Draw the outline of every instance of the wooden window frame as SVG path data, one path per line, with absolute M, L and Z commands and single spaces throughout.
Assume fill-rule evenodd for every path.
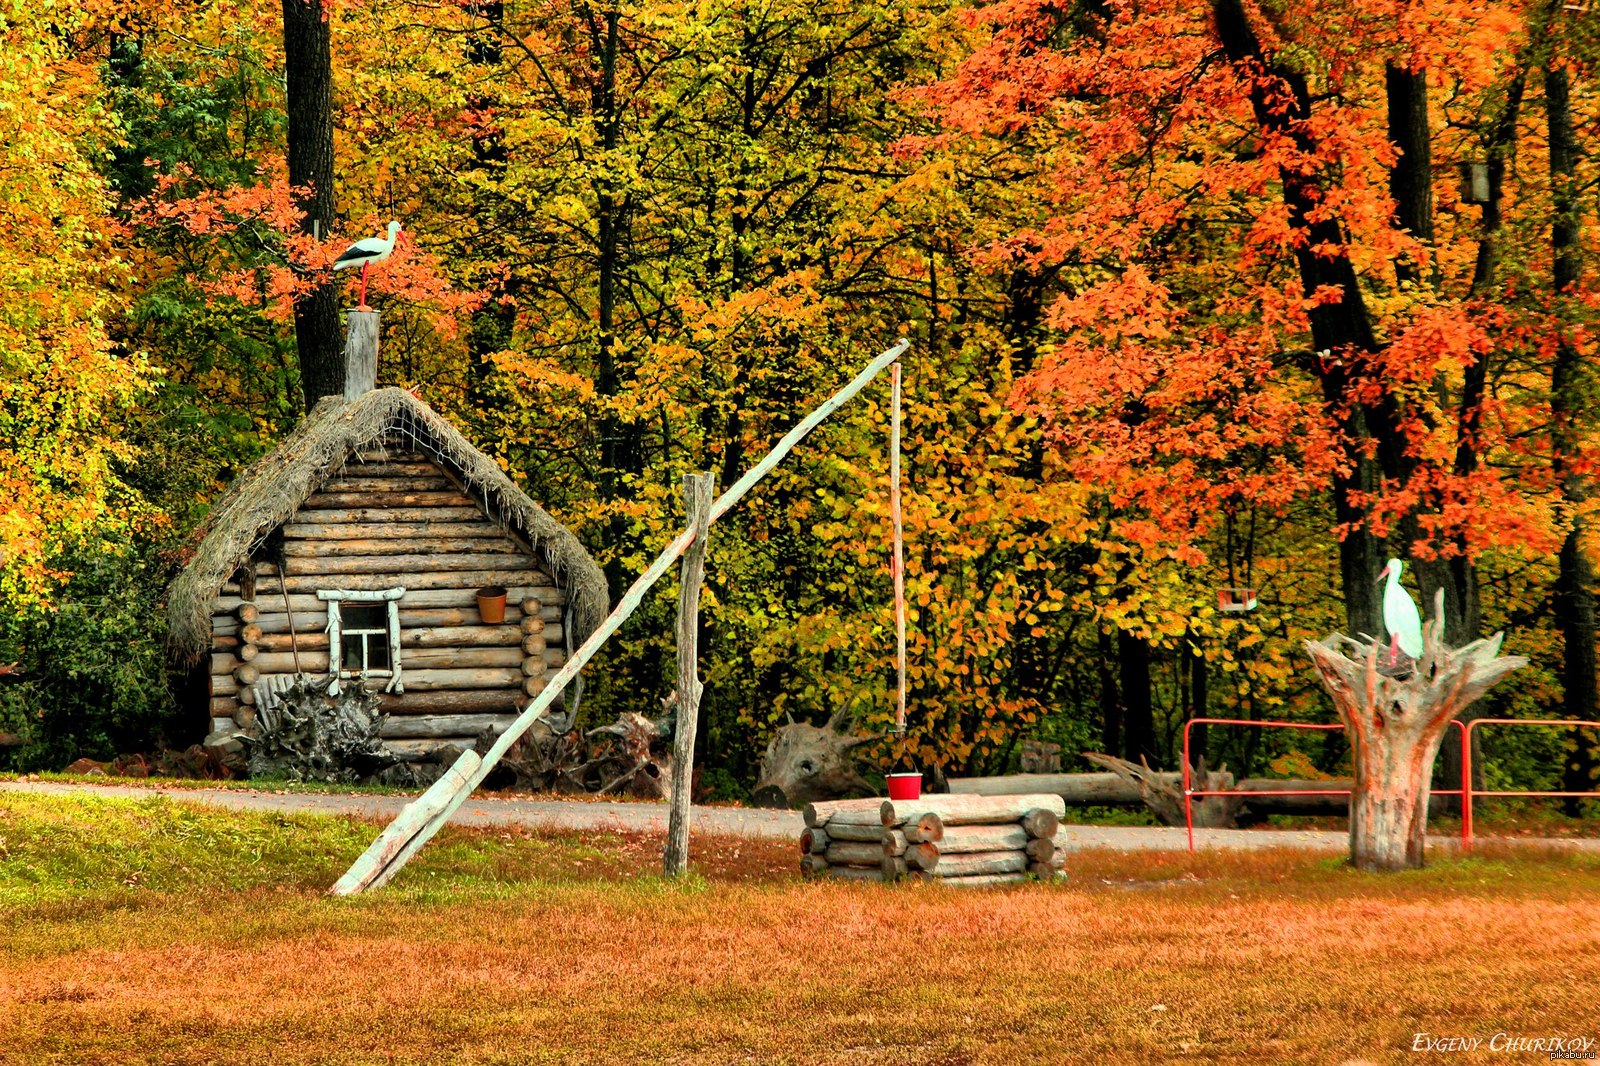
M 398 603 L 407 591 L 403 586 L 382 590 L 317 590 L 316 596 L 328 604 L 329 668 L 329 694 L 338 695 L 342 680 L 363 677 L 389 677 L 384 692 L 403 693 Z M 391 666 L 386 670 L 365 670 L 354 672 L 343 669 L 343 637 L 340 607 L 345 602 L 373 604 L 387 603 L 387 635 Z M 363 629 L 350 631 L 365 636 L 382 631 Z

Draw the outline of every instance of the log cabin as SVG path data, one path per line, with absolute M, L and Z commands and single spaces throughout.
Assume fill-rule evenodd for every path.
M 168 618 L 172 654 L 189 671 L 197 721 L 203 713 L 213 737 L 255 729 L 255 706 L 301 672 L 334 684 L 363 684 L 382 695 L 384 745 L 410 758 L 427 758 L 445 747 L 465 748 L 485 730 L 502 730 L 603 618 L 609 606 L 604 575 L 579 542 L 429 406 L 406 390 L 354 388 L 320 401 L 294 434 L 245 472 L 219 500 L 197 534 L 192 557 L 169 591 Z M 504 619 L 486 622 L 476 596 L 484 587 L 505 589 Z

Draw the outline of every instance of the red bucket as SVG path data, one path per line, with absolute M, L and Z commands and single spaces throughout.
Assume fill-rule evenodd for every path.
M 920 798 L 922 789 L 922 775 L 919 771 L 911 773 L 890 773 L 887 777 L 888 798 L 892 800 L 915 800 Z

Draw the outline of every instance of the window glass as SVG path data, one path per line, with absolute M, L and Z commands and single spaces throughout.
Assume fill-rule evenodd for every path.
M 362 630 L 371 630 L 387 632 L 388 622 L 388 608 L 386 603 L 342 602 L 340 606 L 341 612 L 341 629 L 347 632 Z

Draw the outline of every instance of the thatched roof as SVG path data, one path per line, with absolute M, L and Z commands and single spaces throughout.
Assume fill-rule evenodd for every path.
M 325 397 L 289 437 L 240 476 L 218 500 L 197 534 L 193 557 L 171 588 L 168 605 L 169 642 L 175 656 L 192 663 L 210 648 L 213 607 L 223 585 L 277 527 L 281 527 L 324 482 L 339 472 L 359 450 L 375 444 L 391 433 L 400 433 L 456 477 L 493 518 L 534 546 L 567 596 L 570 640 L 583 641 L 604 617 L 610 603 L 603 573 L 573 534 L 540 508 L 491 461 L 426 404 L 402 388 L 373 389 L 352 402 L 340 396 Z

